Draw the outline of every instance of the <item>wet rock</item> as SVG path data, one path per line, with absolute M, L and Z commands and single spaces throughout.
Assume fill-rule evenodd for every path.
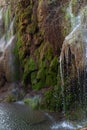
M 6 79 L 4 75 L 2 74 L 0 74 L 0 87 L 3 87 L 5 85 L 6 81 Z
M 24 90 L 23 89 L 20 85 L 21 84 L 16 82 L 11 84 L 11 89 L 12 87 L 10 94 L 13 95 L 17 102 L 18 99 L 19 100 L 23 99 L 25 94 Z
M 0 0 L 0 5 L 2 5 L 0 6 L 5 5 L 6 0 Z
M 55 53 L 59 54 L 60 53 L 60 49 L 62 45 L 63 41 L 65 37 L 65 35 L 67 35 L 69 33 L 70 29 L 70 23 L 69 19 L 66 15 L 67 13 L 66 8 L 67 10 L 68 4 L 69 4 L 67 0 L 65 1 L 56 1 L 58 0 L 52 1 L 46 1 L 43 0 L 39 2 L 37 12 L 38 24 L 40 25 L 38 25 L 41 31 L 43 36 L 44 36 L 44 40 L 45 39 L 52 45 L 54 53 L 57 54 Z M 66 19 L 65 17 L 67 17 L 67 21 Z
M 67 64 L 64 66 L 68 66 L 69 67 L 70 65 L 73 71 L 73 67 L 74 69 L 76 74 L 76 71 L 81 70 L 81 72 L 84 68 L 85 64 L 85 59 L 84 59 L 86 56 L 85 48 L 86 40 L 86 36 L 87 32 L 86 28 L 87 24 L 87 18 L 86 18 L 87 16 L 85 12 L 87 11 L 87 7 L 84 7 L 80 13 L 80 20 L 78 25 L 75 25 L 75 26 L 71 33 L 67 36 L 66 37 L 62 46 L 62 50 L 61 52 L 60 59 L 62 64 Z
M 2 60 L 2 61 L 4 65 L 4 70 L 6 78 L 8 82 L 13 82 L 15 77 L 14 78 L 15 73 L 16 69 L 15 71 L 15 66 L 14 62 L 15 58 L 13 52 L 14 47 L 16 38 L 15 37 L 11 37 L 13 38 L 9 41 L 8 47 L 7 45 L 6 48 L 4 52 L 4 56 Z
M 24 98 L 24 103 L 30 106 L 34 109 L 39 109 L 40 107 L 41 101 L 41 97 L 39 95 L 32 97 L 28 98 Z
M 78 26 L 72 31 L 74 32 L 72 32 L 66 37 L 62 47 L 61 56 L 60 56 L 62 61 L 64 62 L 65 59 L 66 61 L 66 65 L 71 64 L 72 64 L 78 69 L 82 69 L 84 65 L 84 60 L 83 47 L 84 47 L 82 35 L 81 27 L 79 26 Z M 71 62 L 73 63 L 70 63 Z

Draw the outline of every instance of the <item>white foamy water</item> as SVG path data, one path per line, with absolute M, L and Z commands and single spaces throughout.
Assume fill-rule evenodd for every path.
M 13 29 L 15 17 L 12 21 L 8 30 L 8 32 L 7 32 L 9 37 L 14 35 L 14 29 Z
M 3 52 L 5 47 L 6 42 L 5 41 L 5 34 L 0 40 L 0 52 Z
M 14 40 L 15 36 L 12 36 L 8 42 L 5 47 L 5 50 L 10 44 L 11 46 L 12 41 Z
M 75 32 L 76 34 L 77 30 L 80 30 L 80 24 L 78 24 L 68 36 L 67 35 L 65 39 L 67 40 L 72 38 L 72 36 L 73 34 L 75 38 Z
M 5 49 L 10 45 L 15 37 L 13 34 L 14 33 L 13 30 L 14 22 L 14 18 L 11 23 L 8 24 L 10 24 L 8 30 L 6 30 L 6 31 L 0 39 L 0 52 L 3 52 L 4 54 Z M 5 29 L 3 28 L 2 27 L 3 24 L 1 23 L 4 23 L 3 15 L 4 11 L 3 13 L 3 7 L 0 11 L 0 23 L 1 27 L 0 25 L 1 32 L 3 30 L 1 29 Z M 3 33 L 4 32 L 2 32 L 2 33 Z
M 3 15 L 3 7 L 0 11 L 0 20 L 2 20 L 2 15 L 3 17 L 2 13 Z
M 72 123 L 64 121 L 65 122 L 57 123 L 59 124 L 55 123 L 51 128 L 53 130 L 76 130 L 78 128 L 83 128 L 81 127 L 83 126 L 79 125 L 74 126 Z

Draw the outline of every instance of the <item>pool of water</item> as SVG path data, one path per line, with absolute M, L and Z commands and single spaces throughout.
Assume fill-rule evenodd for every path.
M 60 118 L 60 114 L 58 119 L 56 119 L 51 115 L 45 112 L 34 110 L 33 111 L 30 107 L 23 104 L 17 103 L 8 104 L 6 103 L 1 103 L 0 106 L 0 130 L 76 130 L 77 128 L 81 128 L 82 126 L 80 124 L 76 125 L 76 124 L 74 125 L 73 123 L 65 121 L 61 116 Z M 57 115 L 56 115 L 57 117 L 59 116 Z

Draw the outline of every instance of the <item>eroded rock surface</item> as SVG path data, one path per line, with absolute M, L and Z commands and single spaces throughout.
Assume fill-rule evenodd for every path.
M 87 29 L 86 27 L 87 23 L 86 14 L 85 12 L 87 11 L 87 7 L 83 7 L 85 8 L 81 10 L 80 17 L 79 15 L 80 20 L 78 24 L 79 25 L 76 25 L 68 36 L 67 35 L 62 46 L 62 49 L 60 59 L 63 64 L 66 64 L 67 67 L 67 65 L 69 66 L 71 65 L 72 67 L 71 68 L 73 69 L 73 66 L 77 71 L 80 70 L 82 71 L 84 68 L 86 64 L 85 65 L 86 51 L 86 39 Z M 65 61 L 67 63 L 64 63 L 64 59 Z

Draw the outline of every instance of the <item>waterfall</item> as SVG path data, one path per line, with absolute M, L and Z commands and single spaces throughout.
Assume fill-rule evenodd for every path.
M 14 48 L 14 44 L 16 40 L 16 38 L 14 32 L 14 24 L 15 18 L 13 18 L 15 17 L 11 18 L 11 14 L 9 12 L 10 9 L 9 6 L 8 7 L 4 7 L 0 9 L 0 66 L 3 68 L 0 68 L 0 74 L 2 73 L 8 82 L 12 82 L 14 81 L 14 77 L 16 69 L 14 64 L 15 58 L 13 52 Z
M 67 9 L 67 13 L 69 14 L 71 23 L 71 31 L 68 36 L 65 37 L 64 43 L 63 43 L 61 52 L 60 57 L 60 68 L 61 80 L 62 84 L 61 87 L 62 91 L 63 105 L 63 110 L 65 114 L 67 111 L 67 107 L 71 109 L 72 109 L 72 105 L 71 107 L 69 106 L 73 104 L 73 108 L 76 112 L 78 110 L 78 106 L 79 106 L 81 110 L 85 113 L 83 117 L 85 119 L 87 111 L 86 109 L 87 101 L 87 16 L 86 11 L 87 13 L 87 7 L 85 7 L 79 11 L 76 15 L 74 15 L 72 9 L 72 4 L 70 0 L 69 6 Z
M 62 94 L 62 98 L 63 110 L 64 115 L 65 113 L 65 100 L 64 97 L 65 99 L 64 90 L 64 80 L 63 69 L 62 65 L 63 67 L 62 63 L 63 64 L 60 56 L 60 70 L 61 82 L 61 86 Z
M 73 30 L 76 26 L 80 24 L 81 20 L 80 21 L 81 18 L 79 14 L 76 16 L 73 14 L 72 7 L 72 1 L 70 1 L 69 6 L 67 9 L 67 13 L 69 14 L 71 23 L 71 30 Z

